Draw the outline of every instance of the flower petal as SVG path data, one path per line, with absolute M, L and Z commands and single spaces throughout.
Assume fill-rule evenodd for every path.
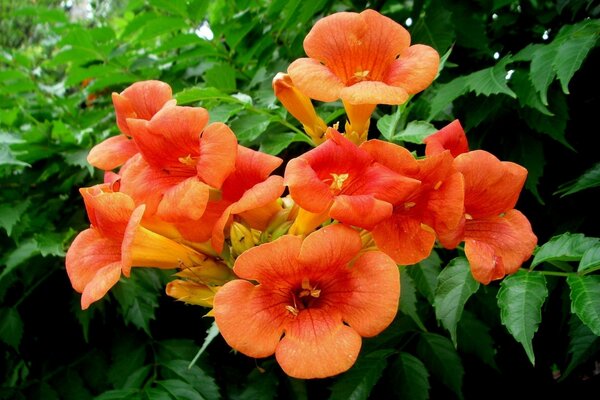
M 103 236 L 111 238 L 118 241 L 122 239 L 126 226 L 135 207 L 133 200 L 128 195 L 118 192 L 110 192 L 104 191 L 105 185 L 98 185 L 88 188 L 81 188 L 80 192 L 83 196 L 87 212 L 91 223 Z
M 200 140 L 200 155 L 196 166 L 199 177 L 209 185 L 215 188 L 220 189 L 225 180 L 235 169 L 236 158 L 238 143 L 235 135 L 228 126 L 222 123 L 212 123 L 202 132 Z
M 92 280 L 85 288 L 82 294 L 81 302 L 81 306 L 83 310 L 87 309 L 91 303 L 96 301 L 105 296 L 108 291 L 117 283 L 121 275 L 121 266 L 120 262 L 116 262 L 107 265 L 99 269 L 94 276 Z
M 329 214 L 332 218 L 349 225 L 351 225 L 367 229 L 371 229 L 374 225 L 391 216 L 393 209 L 392 204 L 377 199 L 371 195 L 337 195 L 330 209 Z
M 343 82 L 328 68 L 316 60 L 309 58 L 300 58 L 291 63 L 288 69 L 288 73 L 292 79 L 295 85 L 301 93 L 313 99 L 325 102 L 331 102 L 337 100 L 340 96 L 341 90 L 345 87 Z
M 520 165 L 510 162 L 502 162 L 488 152 L 481 150 L 475 150 L 458 156 L 455 160 L 455 166 L 464 175 L 465 187 L 465 211 L 475 219 L 491 216 L 495 216 L 514 208 L 527 176 L 527 170 Z
M 321 378 L 332 376 L 348 370 L 355 362 L 361 347 L 362 340 L 359 334 L 353 329 L 343 324 L 339 313 L 329 309 L 307 309 L 301 311 L 298 316 L 285 326 L 285 335 L 277 347 L 276 352 L 276 359 L 286 374 L 293 377 L 302 379 Z
M 258 358 L 270 356 L 274 353 L 282 335 L 285 324 L 291 317 L 285 307 L 288 299 L 275 292 L 265 290 L 261 285 L 255 286 L 245 280 L 234 280 L 224 285 L 215 295 L 213 313 L 220 332 L 227 343 L 233 348 L 249 356 Z
M 139 151 L 135 142 L 124 135 L 118 135 L 107 139 L 93 147 L 87 157 L 88 162 L 95 167 L 104 170 L 112 170 L 122 165 Z
M 315 213 L 321 213 L 327 210 L 334 199 L 329 186 L 321 180 L 309 163 L 305 158 L 299 157 L 289 161 L 286 167 L 284 182 L 288 187 L 291 195 L 295 202 L 308 211 Z M 320 146 L 326 145 L 326 142 Z
M 427 88 L 433 81 L 437 74 L 440 59 L 437 51 L 430 47 L 425 45 L 412 45 L 401 53 L 399 59 L 395 60 L 385 74 L 383 81 L 387 84 L 394 86 L 403 88 L 409 95 L 415 94 Z
M 172 99 L 172 91 L 169 85 L 163 82 L 154 80 L 135 82 L 120 94 L 113 93 L 112 97 L 115 108 L 117 119 L 117 124 L 123 133 L 129 136 L 129 129 L 126 120 L 128 118 L 135 118 L 149 120 L 169 101 Z
M 362 81 L 342 89 L 339 96 L 343 101 L 352 104 L 383 104 L 396 105 L 405 103 L 408 99 L 409 95 L 404 88 L 390 85 L 383 82 L 375 81 Z
M 434 245 L 436 236 L 433 230 L 423 226 L 420 218 L 414 218 L 409 215 L 400 214 L 398 213 L 379 224 L 372 231 L 373 237 L 378 247 L 389 256 L 397 263 L 403 265 L 409 265 L 414 264 L 428 257 Z
M 537 237 L 533 234 L 530 223 L 524 215 L 515 209 L 507 211 L 503 216 L 495 216 L 467 221 L 465 225 L 465 253 L 471 265 L 471 270 L 474 278 L 483 284 L 487 284 L 494 280 L 503 278 L 507 274 L 511 274 L 517 271 L 520 267 L 531 255 L 537 243 Z
M 419 167 L 415 158 L 406 148 L 389 142 L 373 139 L 361 144 L 360 148 L 368 152 L 375 161 L 400 174 L 413 177 L 418 173 Z
M 303 241 L 299 259 L 302 263 L 306 271 L 314 271 L 321 274 L 328 274 L 337 269 L 345 267 L 358 253 L 362 247 L 362 242 L 360 236 L 357 231 L 341 224 L 333 224 L 320 229 L 312 233 Z
M 209 198 L 210 187 L 204 183 L 199 181 L 196 177 L 191 177 L 171 187 L 165 192 L 163 197 L 158 206 L 156 215 L 165 221 L 170 222 L 184 222 L 187 220 L 197 220 L 201 218 L 206 208 Z
M 379 251 L 369 251 L 359 256 L 357 260 L 350 267 L 351 274 L 347 282 L 337 282 L 326 291 L 327 299 L 336 304 L 341 306 L 343 320 L 347 323 L 363 337 L 371 337 L 377 335 L 392 322 L 397 312 L 400 293 L 400 278 L 397 265 L 390 257 Z
M 467 138 L 459 120 L 455 120 L 450 123 L 438 131 L 425 138 L 423 141 L 426 145 L 425 154 L 428 156 L 441 153 L 445 150 L 449 150 L 454 158 L 461 154 L 469 151 Z

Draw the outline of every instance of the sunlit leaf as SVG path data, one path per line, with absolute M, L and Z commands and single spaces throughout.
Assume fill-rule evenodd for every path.
M 580 233 L 572 234 L 568 232 L 561 235 L 555 236 L 537 250 L 530 266 L 534 267 L 543 262 L 554 261 L 579 261 L 587 250 L 600 242 L 600 239 L 588 237 Z

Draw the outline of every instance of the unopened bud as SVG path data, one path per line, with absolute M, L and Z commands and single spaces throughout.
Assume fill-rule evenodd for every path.
M 218 287 L 211 287 L 194 282 L 182 280 L 174 280 L 176 281 L 169 282 L 166 287 L 166 291 L 167 295 L 185 303 L 207 307 L 212 307 L 213 305 L 214 296 L 218 289 Z
M 222 285 L 231 280 L 235 279 L 236 277 L 230 268 L 222 262 L 207 258 L 201 265 L 187 268 L 184 268 L 176 274 L 176 276 L 190 280 L 199 283 L 211 285 Z
M 231 226 L 230 231 L 230 237 L 233 256 L 236 257 L 238 256 L 247 250 L 255 246 L 254 234 L 250 228 L 240 222 L 234 221 Z

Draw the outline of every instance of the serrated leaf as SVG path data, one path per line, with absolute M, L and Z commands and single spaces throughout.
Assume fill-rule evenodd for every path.
M 555 77 L 556 73 L 553 68 L 549 67 L 552 65 L 557 53 L 557 48 L 552 44 L 548 44 L 548 45 L 537 47 L 533 53 L 530 68 L 530 75 L 533 85 L 541 97 L 541 100 L 544 105 L 548 105 L 547 92 L 548 88 Z
M 0 227 L 4 228 L 8 236 L 11 236 L 12 230 L 15 225 L 20 219 L 24 211 L 28 208 L 31 203 L 29 199 L 25 200 L 18 203 L 19 204 L 4 205 L 0 205 Z
M 248 114 L 240 116 L 230 123 L 230 127 L 236 135 L 241 144 L 248 145 L 257 139 L 264 133 L 270 122 L 270 116 L 261 114 Z
M 394 384 L 392 388 L 397 399 L 425 400 L 429 398 L 429 374 L 424 364 L 419 359 L 408 353 L 400 352 L 391 367 L 394 375 Z
M 270 370 L 262 371 L 258 369 L 254 369 L 248 376 L 244 386 L 244 390 L 239 395 L 235 397 L 238 400 L 270 400 L 277 397 L 277 389 L 279 384 L 279 380 L 275 374 Z
M 560 43 L 552 67 L 556 71 L 556 75 L 560 82 L 564 93 L 569 95 L 568 84 L 576 71 L 580 68 L 584 60 L 597 41 L 598 37 L 598 30 L 600 29 L 598 21 L 586 20 L 572 26 L 566 26 L 561 29 L 560 36 L 564 35 L 569 37 Z M 558 35 L 557 40 L 562 39 Z
M 418 144 L 422 144 L 424 139 L 428 136 L 437 131 L 437 130 L 433 125 L 428 122 L 424 121 L 412 121 L 407 124 L 406 128 L 392 137 L 390 141 L 397 142 L 405 142 Z
M 583 276 L 575 275 L 571 275 L 567 278 L 567 282 L 570 288 L 571 307 L 571 311 L 575 313 L 581 320 L 595 335 L 600 336 L 600 275 L 589 275 Z
M 434 94 L 429 104 L 430 108 L 429 114 L 427 120 L 430 121 L 436 117 L 441 111 L 448 107 L 450 107 L 452 102 L 466 92 L 468 88 L 466 82 L 468 77 L 463 76 L 441 85 L 434 86 Z
M 144 390 L 144 394 L 147 396 L 148 400 L 174 400 L 174 399 L 169 393 L 166 389 L 149 387 Z
M 420 293 L 428 299 L 429 303 L 433 305 L 435 294 L 435 290 L 437 287 L 438 277 L 441 271 L 441 265 L 442 261 L 436 252 L 432 251 L 431 255 L 426 259 L 408 268 L 407 271 L 414 281 L 417 289 Z
M 26 167 L 30 167 L 31 165 L 16 158 L 18 154 L 11 149 L 7 144 L 0 143 L 0 166 L 7 165 L 13 165 Z
M 387 349 L 375 351 L 359 358 L 354 366 L 340 377 L 331 388 L 332 394 L 329 400 L 364 400 L 368 398 L 372 389 L 382 375 L 383 371 L 387 365 L 387 358 L 395 351 Z
M 600 241 L 592 247 L 585 251 L 580 261 L 577 272 L 581 272 L 588 269 L 596 267 L 600 265 Z
M 204 400 L 204 398 L 193 388 L 191 384 L 178 380 L 172 379 L 167 380 L 155 381 L 156 385 L 160 387 L 172 395 L 175 399 L 180 400 Z
M 417 354 L 432 374 L 435 377 L 454 392 L 459 398 L 463 399 L 462 388 L 464 370 L 459 356 L 450 340 L 443 336 L 431 333 L 421 333 L 417 346 Z
M 457 346 L 456 329 L 459 322 L 465 305 L 470 296 L 474 294 L 479 288 L 479 282 L 475 281 L 472 276 L 469 263 L 465 257 L 460 257 L 452 260 L 441 272 L 438 277 L 438 284 L 435 293 L 434 306 L 437 319 L 442 322 L 442 324 L 450 333 L 453 344 Z
M 587 237 L 580 233 L 572 234 L 568 232 L 563 234 L 552 237 L 549 241 L 540 247 L 536 252 L 531 265 L 532 268 L 543 262 L 552 261 L 579 261 L 587 250 L 596 245 L 600 242 L 600 238 L 595 238 Z
M 439 2 L 432 2 L 426 11 L 425 15 L 416 22 L 414 27 L 411 32 L 412 40 L 415 43 L 420 43 L 429 45 L 436 49 L 442 55 L 451 45 L 455 38 L 454 26 L 451 19 L 453 14 Z
M 562 197 L 576 193 L 582 190 L 600 186 L 600 163 L 597 163 L 578 178 L 573 181 L 562 184 L 559 188 L 554 194 L 560 194 Z
M 550 96 L 550 101 L 552 105 L 551 109 L 554 115 L 550 116 L 544 115 L 536 110 L 526 108 L 520 110 L 520 114 L 530 128 L 536 131 L 549 136 L 574 152 L 575 150 L 565 137 L 566 133 L 567 123 L 569 116 L 569 111 L 565 95 L 558 91 L 553 91 L 549 92 Z
M 139 398 L 139 391 L 136 389 L 118 389 L 116 390 L 110 390 L 105 392 L 94 398 L 94 400 L 127 400 L 131 399 L 131 400 Z
M 116 342 L 112 352 L 112 357 L 113 361 L 106 375 L 108 382 L 110 382 L 115 389 L 122 389 L 126 388 L 125 384 L 129 376 L 144 366 L 146 358 L 146 347 L 137 343 L 132 339 L 126 338 L 122 338 L 120 341 Z
M 415 285 L 408 273 L 406 268 L 402 268 L 401 273 L 401 284 L 400 311 L 412 318 L 419 328 L 424 331 L 427 331 L 417 311 L 416 304 L 417 302 Z
M 178 379 L 183 382 L 189 383 L 193 389 L 199 393 L 203 399 L 212 400 L 217 400 L 221 398 L 218 385 L 215 383 L 214 379 L 198 366 L 190 366 L 188 360 L 170 360 L 162 364 L 163 370 L 163 375 L 168 378 Z
M 471 354 L 479 359 L 486 364 L 498 371 L 498 367 L 495 361 L 496 350 L 494 346 L 495 343 L 490 334 L 490 328 L 473 314 L 465 310 L 457 329 L 458 347 L 461 351 Z
M 561 376 L 561 380 L 566 378 L 576 367 L 587 360 L 597 352 L 600 348 L 600 338 L 591 331 L 575 314 L 571 314 L 571 317 L 569 321 L 569 339 L 568 352 L 571 356 L 568 364 Z
M 236 73 L 235 69 L 228 64 L 216 64 L 204 73 L 204 79 L 208 87 L 214 87 L 225 92 L 232 92 L 236 90 Z
M 21 341 L 23 333 L 23 323 L 17 310 L 13 308 L 0 308 L 0 340 L 17 350 Z
M 505 57 L 496 64 L 495 66 L 478 71 L 466 76 L 469 89 L 479 95 L 489 96 L 493 94 L 505 94 L 516 99 L 516 94 L 508 87 L 506 77 L 506 65 L 513 60 L 509 57 Z
M 229 98 L 230 96 L 213 87 L 193 87 L 184 90 L 174 95 L 178 105 L 184 105 L 201 101 L 220 99 Z
M 155 276 L 151 275 L 157 271 L 138 269 L 133 271 L 130 279 L 122 278 L 116 286 L 111 291 L 119 303 L 126 323 L 131 324 L 143 330 L 150 336 L 150 320 L 155 319 L 155 310 L 158 306 L 158 297 L 161 293 L 161 289 L 160 282 L 154 282 Z
M 529 107 L 534 109 L 547 116 L 552 116 L 553 114 L 541 101 L 539 96 L 528 75 L 525 71 L 519 69 L 515 70 L 510 79 L 511 87 L 516 94 L 521 107 Z
M 192 368 L 198 359 L 218 335 L 219 333 L 219 329 L 215 322 L 213 322 L 207 331 L 206 336 L 201 347 L 196 354 L 192 361 L 189 363 L 188 368 Z
M 501 321 L 515 339 L 522 344 L 528 357 L 532 364 L 535 364 L 535 357 L 532 344 L 532 340 L 535 333 L 541 320 L 541 308 L 548 294 L 545 277 L 540 273 L 534 271 L 528 272 L 520 269 L 518 272 L 506 278 L 502 281 L 500 289 L 497 296 L 498 304 L 501 310 Z
M 377 127 L 379 131 L 386 140 L 391 141 L 397 129 L 397 126 L 400 120 L 401 114 L 400 109 L 396 109 L 398 110 L 392 114 L 388 115 L 384 115 L 377 120 Z
M 14 250 L 3 257 L 0 261 L 0 265 L 3 264 L 7 267 L 0 272 L 0 279 L 9 274 L 15 268 L 21 264 L 28 259 L 34 256 L 39 254 L 38 246 L 34 239 L 30 238 L 21 242 Z

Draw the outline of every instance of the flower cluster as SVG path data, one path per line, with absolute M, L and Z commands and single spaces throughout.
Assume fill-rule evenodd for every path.
M 346 371 L 355 363 L 363 338 L 377 335 L 391 323 L 397 313 L 400 291 L 398 265 L 411 265 L 428 257 L 437 243 L 451 250 L 462 242 L 475 279 L 485 284 L 516 271 L 531 254 L 537 242 L 527 218 L 514 208 L 528 172 L 522 166 L 500 160 L 484 150 L 469 151 L 466 136 L 457 120 L 425 139 L 425 156 L 417 158 L 402 146 L 378 140 L 367 140 L 370 117 L 377 104 L 402 104 L 427 87 L 438 73 L 439 56 L 431 47 L 410 44 L 410 35 L 401 25 L 369 9 L 361 13 L 338 13 L 318 21 L 303 42 L 308 57 L 297 60 L 272 80 L 275 94 L 318 146 L 287 163 L 283 177 L 271 174 L 284 162 L 280 159 L 239 145 L 233 131 L 223 123 L 208 123 L 209 113 L 201 107 L 178 107 L 167 84 L 157 81 L 138 82 L 113 97 L 119 134 L 92 148 L 87 161 L 106 172 L 104 183 L 81 191 L 92 227 L 78 234 L 66 257 L 67 272 L 75 290 L 82 293 L 82 309 L 101 298 L 133 267 L 153 267 L 176 270 L 175 279 L 165 288 L 168 295 L 188 303 L 210 307 L 220 332 L 231 347 L 253 358 L 274 355 L 286 374 L 300 378 L 326 377 Z M 348 117 L 344 133 L 326 125 L 314 108 L 311 100 L 331 101 L 341 99 Z

